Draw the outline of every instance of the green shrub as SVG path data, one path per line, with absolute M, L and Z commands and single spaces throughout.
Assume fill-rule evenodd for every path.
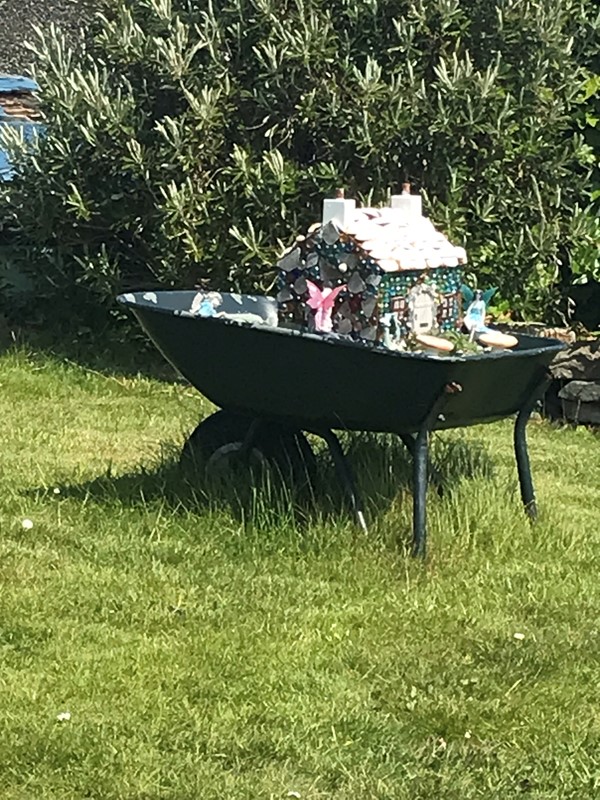
M 479 284 L 500 285 L 500 293 L 521 314 L 550 316 L 559 306 L 562 281 L 569 280 L 571 257 L 584 240 L 592 242 L 594 218 L 587 212 L 592 151 L 581 131 L 573 133 L 573 116 L 581 107 L 582 86 L 588 75 L 579 63 L 583 46 L 599 28 L 586 1 L 578 0 L 238 0 L 217 4 L 186 0 L 115 0 L 111 16 L 99 16 L 82 53 L 75 56 L 65 49 L 56 30 L 43 37 L 36 54 L 49 130 L 32 151 L 19 157 L 19 176 L 9 189 L 6 208 L 21 232 L 26 260 L 56 314 L 61 297 L 71 304 L 105 302 L 122 288 L 206 285 L 268 291 L 276 252 L 290 237 L 319 216 L 321 199 L 340 184 L 365 201 L 381 201 L 407 177 L 425 193 L 428 213 L 455 241 L 466 243 Z

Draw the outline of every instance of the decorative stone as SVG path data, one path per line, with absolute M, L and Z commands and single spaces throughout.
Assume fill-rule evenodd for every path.
M 342 318 L 337 326 L 337 330 L 340 334 L 347 335 L 352 332 L 352 324 L 351 320 L 347 318 Z
M 284 254 L 278 263 L 278 267 L 282 270 L 289 272 L 300 267 L 302 264 L 302 256 L 300 248 L 296 247 Z
M 353 294 L 358 294 L 363 291 L 366 287 L 365 283 L 358 272 L 354 272 L 350 277 L 347 284 L 348 290 Z
M 332 219 L 323 226 L 322 233 L 322 239 L 327 245 L 331 245 L 335 244 L 339 241 L 340 237 L 340 231 Z
M 584 403 L 600 403 L 600 381 L 587 381 L 575 380 L 566 384 L 558 393 L 559 398 L 567 400 L 575 400 Z
M 285 303 L 293 299 L 293 295 L 289 288 L 285 287 L 277 294 L 277 303 Z
M 318 266 L 319 261 L 319 257 L 317 253 L 313 251 L 306 256 L 305 263 L 307 269 L 312 269 Z
M 324 259 L 320 264 L 319 267 L 322 279 L 327 283 L 337 283 L 342 277 L 343 272 L 341 271 L 339 267 Z
M 377 334 L 377 328 L 373 326 L 369 326 L 364 328 L 361 332 L 361 338 L 370 341 L 375 341 Z
M 381 338 L 387 346 L 400 346 L 408 334 L 430 330 L 437 332 L 456 330 L 461 310 L 459 251 L 426 218 L 410 219 L 410 226 L 396 209 L 356 210 L 346 217 L 324 215 L 322 227 L 312 226 L 307 238 L 300 247 L 300 260 L 293 250 L 284 256 L 278 280 L 280 291 L 287 285 L 294 296 L 284 305 L 293 318 L 281 317 L 284 323 L 306 329 L 309 318 L 306 282 L 311 281 L 319 292 L 340 290 L 339 302 L 331 319 L 333 331 L 354 338 Z M 386 329 L 385 321 L 389 316 L 390 323 Z M 334 202 L 345 200 L 341 195 Z
M 376 296 L 370 296 L 363 300 L 362 307 L 362 311 L 367 317 L 371 317 L 375 310 L 377 304 L 377 300 Z
M 600 381 L 600 340 L 589 342 L 577 342 L 558 354 L 553 361 L 550 368 L 552 374 L 555 379 L 566 380 L 574 380 L 583 379 L 589 381 Z
M 576 380 L 568 383 L 559 391 L 558 396 L 562 401 L 562 411 L 565 418 L 578 424 L 600 425 L 600 381 L 584 381 Z
M 298 295 L 302 295 L 307 292 L 307 284 L 306 280 L 304 276 L 300 276 L 294 283 L 293 286 L 294 290 Z
M 339 307 L 337 312 L 338 316 L 343 317 L 351 317 L 351 311 L 349 302 L 345 299 Z

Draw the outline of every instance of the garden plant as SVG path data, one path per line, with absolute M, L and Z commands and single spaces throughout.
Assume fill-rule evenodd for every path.
M 454 240 L 467 245 L 472 265 L 471 283 L 499 286 L 499 298 L 517 314 L 554 320 L 564 315 L 568 285 L 598 276 L 597 219 L 590 209 L 594 188 L 590 175 L 597 168 L 595 47 L 599 27 L 596 6 L 586 0 L 495 0 L 309 1 L 239 0 L 217 5 L 184 0 L 114 0 L 89 28 L 85 43 L 74 53 L 55 29 L 42 34 L 34 50 L 48 127 L 45 136 L 18 157 L 19 175 L 2 197 L 3 224 L 20 232 L 24 265 L 36 281 L 40 310 L 51 306 L 55 318 L 106 306 L 120 289 L 204 285 L 214 288 L 270 289 L 276 253 L 319 214 L 321 199 L 340 185 L 365 202 L 380 202 L 407 177 L 425 196 L 427 213 Z

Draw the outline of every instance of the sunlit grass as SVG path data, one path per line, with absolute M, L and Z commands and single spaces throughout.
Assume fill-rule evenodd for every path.
M 226 498 L 185 480 L 173 462 L 185 436 L 211 407 L 184 384 L 93 371 L 46 356 L 17 351 L 1 357 L 0 671 L 0 797 L 13 799 L 88 798 L 162 800 L 276 798 L 405 798 L 596 798 L 600 792 L 600 639 L 598 577 L 600 562 L 600 443 L 597 435 L 532 422 L 528 433 L 541 516 L 532 528 L 521 511 L 511 447 L 511 422 L 436 436 L 434 453 L 447 485 L 445 497 L 429 494 L 429 558 L 424 566 L 407 556 L 411 510 L 409 463 L 401 448 L 387 438 L 355 437 L 346 439 L 366 503 L 371 532 L 360 534 L 344 507 L 331 465 L 319 455 L 319 488 L 312 499 L 268 485 L 261 491 L 244 488 Z

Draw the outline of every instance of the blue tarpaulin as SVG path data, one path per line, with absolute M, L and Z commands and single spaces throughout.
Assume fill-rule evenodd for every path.
M 38 124 L 27 118 L 7 114 L 2 105 L 3 96 L 8 97 L 14 94 L 27 94 L 37 91 L 39 87 L 35 80 L 22 76 L 16 76 L 0 75 L 0 126 L 7 125 L 22 129 L 26 138 L 31 137 L 35 131 L 41 129 Z M 0 180 L 10 180 L 12 176 L 12 171 L 7 154 L 0 145 Z
M 0 93 L 17 92 L 33 92 L 38 91 L 39 87 L 35 81 L 29 78 L 22 76 L 0 75 Z

